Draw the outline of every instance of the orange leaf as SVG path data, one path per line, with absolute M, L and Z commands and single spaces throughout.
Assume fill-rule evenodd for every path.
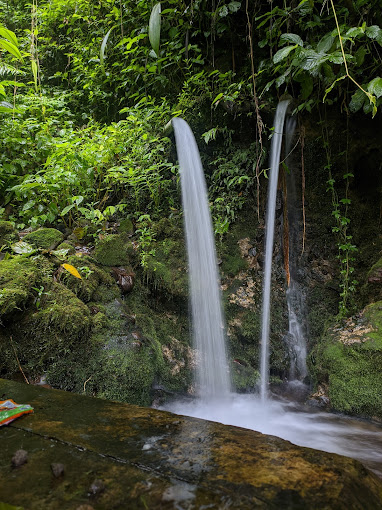
M 80 279 L 82 279 L 81 275 L 79 273 L 75 267 L 69 264 L 65 263 L 66 264 L 62 264 L 62 267 L 66 270 L 71 274 L 77 278 Z

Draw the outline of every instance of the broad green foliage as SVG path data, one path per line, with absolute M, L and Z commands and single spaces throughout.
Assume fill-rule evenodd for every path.
M 62 224 L 71 228 L 88 226 L 93 236 L 106 228 L 107 222 L 126 215 L 135 220 L 147 215 L 154 221 L 180 208 L 176 155 L 170 140 L 162 136 L 162 129 L 173 116 L 181 115 L 192 124 L 205 163 L 216 233 L 222 236 L 228 232 L 243 205 L 250 202 L 260 218 L 259 189 L 267 176 L 266 161 L 269 129 L 262 117 L 269 123 L 272 110 L 283 93 L 294 96 L 296 111 L 319 109 L 323 103 L 341 106 L 349 115 L 361 110 L 374 116 L 382 100 L 382 73 L 379 54 L 382 44 L 382 23 L 378 0 L 356 0 L 335 5 L 331 0 L 307 0 L 287 2 L 260 2 L 196 0 L 137 1 L 117 0 L 44 0 L 27 6 L 23 0 L 12 0 L 0 13 L 0 91 L 2 130 L 0 141 L 0 212 L 17 227 Z M 348 204 L 340 200 L 334 206 L 339 237 L 338 244 L 341 258 L 342 286 L 344 308 L 354 286 L 348 268 L 353 249 L 349 230 L 342 223 L 347 217 Z M 141 265 L 145 265 L 151 252 L 150 228 L 137 221 L 141 242 Z
M 16 35 L 10 30 L 0 25 L 0 58 L 2 50 L 3 51 L 7 52 L 19 61 L 23 59 L 19 49 L 18 41 Z M 16 110 L 13 105 L 3 99 L 6 99 L 6 88 L 12 86 L 15 88 L 19 84 L 14 80 L 1 80 L 0 83 L 0 105 L 0 113 L 11 113 Z M 17 74 L 17 70 L 8 64 L 0 60 L 0 78 L 7 74 Z
M 310 111 L 316 104 L 324 99 L 331 103 L 345 94 L 350 111 L 355 112 L 363 107 L 365 113 L 376 113 L 378 106 L 382 103 L 381 74 L 379 52 L 382 45 L 382 29 L 375 23 L 376 19 L 382 24 L 377 14 L 379 8 L 376 1 L 357 0 L 339 6 L 329 2 L 318 1 L 312 2 L 305 1 L 283 8 L 275 7 L 270 11 L 257 17 L 258 28 L 262 30 L 266 27 L 272 27 L 265 34 L 259 45 L 264 48 L 268 47 L 270 52 L 268 59 L 261 62 L 259 69 L 265 78 L 273 74 L 272 79 L 264 83 L 261 94 L 265 94 L 273 87 L 290 91 L 300 90 L 298 110 L 306 109 Z M 350 3 L 353 9 L 348 11 Z M 350 83 L 345 78 L 350 78 Z

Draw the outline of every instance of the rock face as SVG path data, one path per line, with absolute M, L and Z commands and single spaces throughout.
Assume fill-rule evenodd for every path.
M 17 401 L 30 403 L 34 408 L 34 414 L 15 421 L 12 425 L 2 429 L 2 454 L 0 460 L 1 481 L 0 501 L 13 505 L 23 505 L 28 501 L 28 509 L 73 509 L 83 504 L 102 509 L 148 508 L 155 509 L 239 508 L 244 509 L 264 508 L 277 509 L 368 509 L 377 510 L 382 508 L 382 481 L 356 461 L 337 455 L 295 446 L 286 441 L 252 431 L 134 406 L 95 399 L 58 391 L 0 380 L 0 393 Z M 27 463 L 15 470 L 11 466 L 12 457 L 21 444 L 29 453 Z M 52 463 L 62 463 L 66 468 L 56 481 L 51 469 Z
M 333 326 L 326 331 L 319 345 L 313 353 L 314 367 L 317 379 L 328 386 L 328 393 L 331 407 L 340 411 L 372 417 L 382 417 L 382 379 L 381 375 L 382 355 L 382 300 L 369 305 L 357 315 L 347 320 L 345 324 Z

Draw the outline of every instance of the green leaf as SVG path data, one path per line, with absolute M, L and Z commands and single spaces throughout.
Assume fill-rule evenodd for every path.
M 328 60 L 333 63 L 336 64 L 341 64 L 344 62 L 342 52 L 338 51 L 335 52 L 328 55 Z M 348 58 L 352 56 L 349 55 L 346 55 L 347 60 L 351 60 Z
M 223 93 L 219 93 L 215 98 L 212 103 L 213 104 L 218 104 L 218 103 L 220 100 L 224 95 Z
M 367 51 L 366 47 L 364 46 L 362 46 L 355 52 L 354 57 L 358 66 L 360 66 L 363 64 Z
M 381 31 L 382 32 L 379 26 L 377 25 L 373 25 L 371 26 L 366 28 L 366 35 L 371 39 L 379 39 L 381 35 Z
M 348 37 L 352 38 L 356 37 L 365 33 L 365 29 L 362 27 L 352 27 L 346 32 L 345 36 Z
M 285 47 L 277 51 L 273 58 L 273 61 L 275 64 L 278 63 L 287 58 L 287 57 L 290 53 L 290 52 L 298 47 L 298 44 L 294 44 L 296 45 Z
M 378 98 L 382 96 L 382 78 L 378 77 L 377 77 L 372 80 L 371 80 L 367 86 L 367 90 L 372 94 L 373 94 Z
M 101 44 L 100 53 L 100 65 L 103 66 L 105 55 L 105 51 L 108 39 L 110 35 L 110 34 L 115 27 L 112 27 L 107 33 L 104 38 Z
M 348 75 L 343 75 L 334 81 L 330 87 L 325 90 L 325 94 L 323 99 L 323 103 L 325 101 L 326 97 L 331 91 L 333 89 L 337 82 L 338 82 L 346 78 L 347 76 Z
M 333 44 L 335 38 L 333 37 L 331 33 L 328 33 L 321 39 L 317 45 L 317 51 L 320 53 L 326 53 L 329 51 Z
M 241 5 L 241 2 L 237 1 L 232 1 L 228 4 L 228 8 L 232 13 L 236 12 L 240 9 Z
M 0 36 L 6 39 L 10 42 L 15 46 L 18 47 L 18 41 L 16 36 L 13 32 L 9 30 L 4 27 L 0 26 Z
M 4 101 L 0 101 L 0 113 L 10 113 L 14 111 L 18 112 L 19 114 L 19 110 L 13 108 L 13 105 L 8 102 Z
M 34 83 L 36 92 L 38 91 L 38 69 L 36 60 L 32 60 L 31 63 L 32 70 L 34 79 Z
M 60 215 L 63 216 L 67 214 L 74 206 L 74 204 L 71 204 L 67 206 L 61 211 Z
M 23 241 L 19 241 L 11 246 L 12 250 L 13 251 L 17 254 L 31 254 L 35 252 L 36 250 L 34 247 L 27 243 Z
M 157 3 L 153 8 L 151 12 L 149 23 L 149 39 L 152 47 L 156 55 L 159 56 L 160 35 L 161 27 L 161 4 Z
M 302 47 L 303 46 L 303 42 L 300 36 L 296 34 L 292 33 L 285 33 L 281 35 L 280 39 L 280 43 L 283 43 L 287 42 L 296 44 Z
M 64 249 L 53 250 L 51 253 L 57 257 L 61 259 L 65 259 L 66 258 L 68 253 L 71 250 L 68 248 L 62 248 Z
M 23 60 L 22 56 L 19 50 L 15 45 L 8 41 L 4 39 L 0 39 L 0 48 L 2 48 L 4 49 L 13 55 L 20 60 Z
M 352 96 L 351 100 L 349 104 L 350 111 L 354 113 L 361 109 L 363 106 L 365 102 L 366 97 L 367 97 L 362 90 L 358 89 Z

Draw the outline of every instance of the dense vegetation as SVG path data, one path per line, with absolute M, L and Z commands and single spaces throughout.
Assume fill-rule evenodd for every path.
M 125 236 L 133 231 L 139 257 L 134 267 L 145 281 L 183 300 L 184 283 L 163 261 L 171 255 L 184 256 L 164 218 L 170 218 L 176 230 L 182 222 L 175 149 L 171 139 L 163 134 L 164 127 L 173 116 L 182 116 L 192 124 L 205 164 L 216 237 L 228 245 L 242 214 L 262 220 L 273 112 L 280 98 L 293 97 L 292 110 L 302 118 L 319 118 L 312 137 L 321 148 L 319 176 L 332 206 L 319 221 L 329 224 L 338 259 L 336 279 L 338 294 L 331 312 L 345 318 L 368 299 L 357 294 L 357 246 L 352 235 L 353 201 L 351 190 L 354 177 L 349 164 L 350 123 L 381 118 L 382 90 L 382 18 L 378 0 L 303 0 L 262 2 L 254 0 L 169 0 L 162 2 L 111 0 L 54 0 L 48 1 L 0 0 L 0 115 L 2 122 L 0 141 L 0 220 L 4 220 L 0 249 L 7 263 L 30 254 L 27 247 L 15 246 L 15 230 L 55 227 L 79 242 L 95 245 L 116 234 L 115 226 L 127 221 Z M 39 273 L 31 291 L 37 311 L 36 324 L 44 318 L 39 302 L 49 302 L 47 275 L 51 278 L 59 262 L 68 261 L 71 245 L 48 248 L 46 265 L 31 261 L 27 280 L 33 272 Z M 328 118 L 343 118 L 345 129 L 341 147 L 329 132 Z M 243 262 L 225 255 L 222 268 L 229 275 L 239 273 Z M 243 339 L 257 335 L 257 319 L 244 317 Z M 88 276 L 106 285 L 109 279 L 87 260 Z M 167 379 L 156 339 L 151 347 L 160 361 L 163 378 Z M 11 306 L 22 307 L 30 296 L 17 295 Z M 304 127 L 294 150 L 304 154 Z M 81 311 L 83 302 L 92 303 L 94 290 L 76 306 Z M 72 335 L 87 335 L 90 321 Z M 257 355 L 252 352 L 244 362 L 255 366 Z M 317 319 L 317 337 L 322 331 L 324 314 Z M 160 322 L 156 317 L 148 328 L 154 334 Z M 256 378 L 252 371 L 247 377 L 252 383 Z M 283 361 L 275 356 L 274 363 L 281 366 Z M 103 309 L 103 316 L 114 313 Z

